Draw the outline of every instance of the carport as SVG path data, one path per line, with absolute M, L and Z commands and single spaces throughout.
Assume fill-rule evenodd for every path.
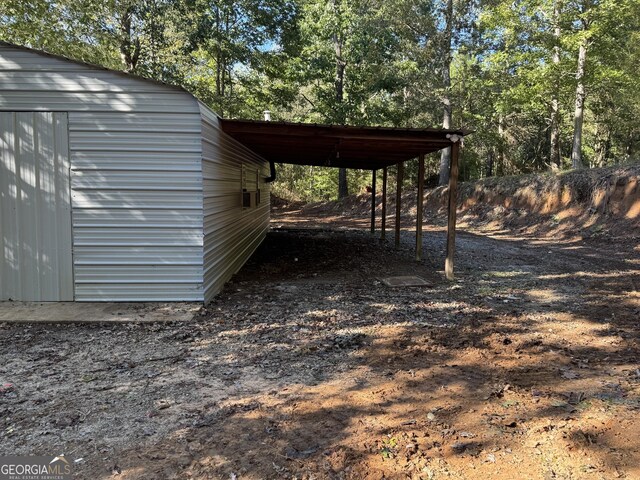
M 395 243 L 397 248 L 400 243 L 402 182 L 405 162 L 417 157 L 419 162 L 416 231 L 416 258 L 419 262 L 422 257 L 422 238 L 424 175 L 424 155 L 447 148 L 451 150 L 449 170 L 448 219 L 445 276 L 452 281 L 454 274 L 455 235 L 458 170 L 460 147 L 463 137 L 471 132 L 458 129 L 364 127 L 223 119 L 221 123 L 222 130 L 270 162 L 272 180 L 275 176 L 275 163 L 372 170 L 371 232 L 375 231 L 376 170 L 383 169 L 381 239 L 386 237 L 386 214 L 388 166 L 397 165 L 395 228 Z

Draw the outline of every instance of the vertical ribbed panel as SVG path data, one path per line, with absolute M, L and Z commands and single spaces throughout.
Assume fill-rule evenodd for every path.
M 0 259 L 0 298 L 27 301 L 73 301 L 72 247 L 71 240 L 71 211 L 69 197 L 69 156 L 67 113 L 0 112 L 0 250 L 4 253 Z
M 204 105 L 200 104 L 202 119 L 202 159 L 204 218 L 204 278 L 205 302 L 209 301 L 222 289 L 224 285 L 244 264 L 263 240 L 268 229 L 270 209 L 270 187 L 263 179 L 269 175 L 269 166 L 265 160 L 223 132 L 220 127 L 218 117 Z M 260 188 L 262 201 L 257 206 L 243 209 L 241 201 L 243 165 L 245 177 L 245 188 L 250 191 Z

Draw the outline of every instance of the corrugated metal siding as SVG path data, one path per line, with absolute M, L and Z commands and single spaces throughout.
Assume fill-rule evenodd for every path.
M 162 301 L 174 300 L 203 301 L 202 272 L 203 222 L 202 195 L 202 174 L 200 168 L 200 129 L 193 121 L 193 115 L 165 114 L 154 115 L 162 134 L 155 131 L 154 116 L 146 114 L 141 123 L 136 123 L 141 115 L 115 114 L 117 118 L 100 113 L 92 119 L 87 114 L 71 112 L 70 117 L 70 139 L 72 162 L 71 182 L 72 188 L 76 291 L 77 300 Z M 184 121 L 189 127 L 178 127 L 179 132 L 167 132 L 167 126 L 171 121 L 180 126 Z
M 51 111 L 85 111 L 93 113 L 100 112 L 125 112 L 139 114 L 151 113 L 170 114 L 174 112 L 199 114 L 198 105 L 194 98 L 186 93 L 174 88 L 121 73 L 104 70 L 87 65 L 23 49 L 0 44 L 0 110 Z M 114 131 L 131 131 L 124 128 L 128 123 L 134 123 L 133 118 L 117 126 Z
M 172 114 L 166 113 L 161 116 L 155 114 L 133 113 L 123 116 L 115 116 L 111 113 L 101 113 L 97 112 L 87 113 L 79 113 L 74 113 L 74 119 L 76 123 L 76 131 L 93 131 L 118 132 L 149 132 L 150 130 L 156 133 L 195 133 L 199 134 L 201 128 L 199 115 L 187 115 L 179 113 Z M 83 125 L 88 125 L 88 130 L 83 129 Z M 202 168 L 198 165 L 198 171 Z M 200 154 L 200 148 L 197 153 Z
M 54 96 L 47 92 L 31 91 L 18 91 L 8 90 L 2 93 L 11 92 L 11 96 L 4 95 L 0 96 L 0 110 L 52 111 L 79 111 L 108 112 L 113 111 L 137 113 L 160 113 L 182 111 L 185 106 L 185 99 L 190 97 L 186 94 L 170 90 L 166 93 L 147 94 L 137 93 L 109 93 L 59 92 Z
M 149 301 L 203 301 L 203 220 L 201 124 L 198 103 L 189 94 L 153 83 L 32 52 L 0 45 L 0 110 L 69 111 L 69 135 L 72 191 L 75 292 L 75 300 Z
M 93 70 L 84 66 L 74 66 L 72 63 L 71 68 L 64 68 L 64 73 L 52 72 L 45 77 L 41 75 L 33 75 L 44 68 L 48 68 L 47 63 L 38 68 L 41 62 L 34 64 L 26 63 L 18 69 L 11 68 L 12 64 L 0 63 L 7 66 L 0 71 L 0 82 L 5 90 L 26 91 L 61 90 L 69 92 L 98 92 L 147 93 L 151 91 L 162 93 L 166 91 L 166 87 L 160 85 L 146 84 L 141 87 L 141 82 L 137 79 L 121 75 L 115 75 L 111 72 Z M 29 54 L 21 61 L 27 61 L 29 57 L 33 58 L 33 54 Z
M 69 156 L 67 113 L 0 112 L 0 252 L 0 300 L 45 301 L 73 301 L 73 282 L 71 236 L 71 211 L 69 195 Z
M 40 72 L 44 70 L 50 69 L 55 59 L 46 55 L 40 55 L 35 52 L 0 44 L 0 70 L 5 71 L 25 71 Z M 80 71 L 89 72 L 94 70 L 89 66 L 73 62 L 69 62 L 58 60 L 55 66 L 55 71 Z
M 204 278 L 205 302 L 209 301 L 221 290 L 224 285 L 243 265 L 263 240 L 268 228 L 270 211 L 269 184 L 264 183 L 264 178 L 269 175 L 269 167 L 266 161 L 224 133 L 220 128 L 217 116 L 201 103 L 202 121 L 202 170 L 204 186 Z M 261 204 L 253 208 L 243 209 L 241 201 L 241 177 L 244 164 L 248 190 L 254 190 L 257 186 L 261 191 Z M 255 176 L 259 171 L 258 185 Z

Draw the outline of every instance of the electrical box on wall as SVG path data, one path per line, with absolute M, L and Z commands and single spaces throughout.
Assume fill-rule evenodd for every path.
M 255 170 L 255 184 L 249 188 L 249 183 L 247 180 L 247 169 L 245 165 L 241 165 L 241 203 L 243 209 L 255 208 L 256 206 L 260 204 L 260 191 L 259 187 L 260 183 L 260 170 L 259 168 Z

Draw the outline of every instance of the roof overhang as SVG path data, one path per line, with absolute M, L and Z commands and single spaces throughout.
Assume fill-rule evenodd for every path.
M 362 169 L 374 170 L 401 162 L 449 147 L 458 137 L 472 133 L 465 130 L 374 127 L 364 127 L 242 120 L 221 119 L 222 130 L 226 133 L 269 161 L 280 163 Z

